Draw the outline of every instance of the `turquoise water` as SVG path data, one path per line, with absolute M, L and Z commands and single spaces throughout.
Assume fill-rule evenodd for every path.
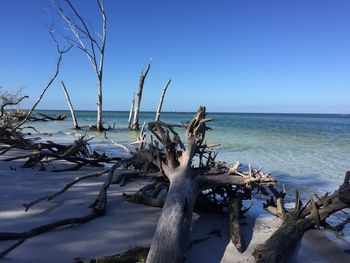
M 212 117 L 213 121 L 208 125 L 214 130 L 208 133 L 207 140 L 211 143 L 220 143 L 218 159 L 230 162 L 239 161 L 246 165 L 250 162 L 253 167 L 261 167 L 267 172 L 271 173 L 284 183 L 286 183 L 287 189 L 291 192 L 296 188 L 300 189 L 304 196 L 315 192 L 322 193 L 329 190 L 334 190 L 342 181 L 345 171 L 350 170 L 350 115 L 280 114 L 208 113 L 208 117 Z M 97 133 L 86 130 L 76 132 L 71 129 L 72 124 L 71 119 L 65 121 L 41 122 L 32 123 L 40 132 L 53 133 L 51 137 L 57 140 L 69 140 L 74 138 L 79 134 L 87 132 L 96 138 L 91 145 L 97 149 L 105 151 L 110 154 L 116 154 L 119 150 L 114 147 L 110 146 L 110 140 L 104 140 L 104 133 Z M 132 132 L 127 129 L 128 112 L 104 112 L 104 121 L 112 126 L 115 122 L 116 131 L 107 131 L 107 137 L 122 143 L 127 143 L 136 139 L 137 132 Z M 194 113 L 162 113 L 162 120 L 171 123 L 183 123 L 191 119 Z M 78 111 L 77 115 L 80 126 L 94 124 L 97 113 L 88 111 Z M 141 113 L 141 122 L 154 120 L 155 113 Z M 69 116 L 69 112 L 59 111 L 41 111 L 44 113 L 52 115 L 63 113 Z

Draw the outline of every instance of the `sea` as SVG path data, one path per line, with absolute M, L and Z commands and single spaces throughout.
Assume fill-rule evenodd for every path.
M 213 113 L 207 112 L 207 116 L 213 119 L 208 125 L 211 129 L 206 136 L 207 143 L 219 143 L 217 160 L 231 163 L 238 161 L 242 163 L 244 170 L 249 164 L 253 167 L 259 168 L 277 178 L 280 185 L 284 185 L 289 196 L 293 195 L 297 188 L 304 198 L 309 198 L 314 193 L 323 194 L 329 191 L 334 191 L 342 182 L 346 171 L 350 170 L 350 114 L 271 114 L 249 113 Z M 103 119 L 106 126 L 110 125 L 115 128 L 104 133 L 93 132 L 88 129 L 73 130 L 69 111 L 53 111 L 43 110 L 39 112 L 52 116 L 59 114 L 64 114 L 70 117 L 63 121 L 33 122 L 27 124 L 35 127 L 40 133 L 30 130 L 31 136 L 40 137 L 44 140 L 67 142 L 75 140 L 80 135 L 85 134 L 94 138 L 91 142 L 91 147 L 95 150 L 105 152 L 109 155 L 119 155 L 121 150 L 111 144 L 112 140 L 126 145 L 136 140 L 138 132 L 130 131 L 127 126 L 129 113 L 117 111 L 103 111 Z M 183 124 L 191 120 L 194 114 L 189 112 L 163 112 L 160 120 L 173 124 Z M 96 123 L 96 111 L 76 111 L 79 126 L 87 126 Z M 141 112 L 140 117 L 140 123 L 154 121 L 155 112 Z M 184 134 L 184 131 L 179 130 L 179 135 Z

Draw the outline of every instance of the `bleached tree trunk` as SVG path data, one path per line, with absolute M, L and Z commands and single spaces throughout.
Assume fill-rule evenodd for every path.
M 131 129 L 131 124 L 134 110 L 135 104 L 135 94 L 133 94 L 132 102 L 131 105 L 129 114 L 128 123 L 128 128 Z
M 193 157 L 202 155 L 209 159 L 211 158 L 206 144 L 203 144 L 205 136 L 205 132 L 208 128 L 205 124 L 212 119 L 206 118 L 205 107 L 201 107 L 192 120 L 186 127 L 186 135 L 187 144 L 182 143 L 181 139 L 171 125 L 158 121 L 149 124 L 149 130 L 159 142 L 150 143 L 147 150 L 143 149 L 138 152 L 143 157 L 157 166 L 160 170 L 168 179 L 170 183 L 162 211 L 149 252 L 146 263 L 176 263 L 183 262 L 185 258 L 191 223 L 193 210 L 197 195 L 201 191 L 211 187 L 233 185 L 244 185 L 262 182 L 270 182 L 272 178 L 266 177 L 248 177 L 238 176 L 201 174 L 204 170 L 209 171 L 211 165 L 200 162 L 198 166 L 193 166 Z M 161 150 L 157 147 L 162 144 Z
M 164 98 L 168 87 L 171 81 L 171 79 L 169 79 L 166 85 L 163 90 L 162 95 L 161 95 L 159 104 L 157 110 L 156 114 L 155 121 L 158 121 L 160 118 L 160 114 L 162 107 Z
M 100 48 L 98 46 L 100 53 L 100 58 L 98 74 L 98 92 L 97 113 L 97 130 L 100 131 L 104 130 L 103 126 L 102 117 L 102 101 L 103 103 L 102 95 L 102 91 L 103 73 L 104 61 L 105 53 L 106 33 L 107 33 L 106 26 L 106 17 L 104 7 L 104 0 L 98 0 L 97 2 L 98 4 L 100 9 L 103 22 L 103 27 L 102 29 L 103 33 L 102 40 L 102 44 Z
M 136 101 L 135 99 L 136 104 L 134 110 L 134 118 L 132 128 L 134 130 L 139 130 L 139 114 L 142 97 L 142 94 L 145 80 L 150 69 L 150 68 L 151 65 L 149 63 L 146 69 L 146 70 L 141 72 L 139 83 L 139 88 L 136 97 Z
M 73 128 L 76 129 L 80 129 L 79 125 L 78 124 L 75 112 L 73 106 L 71 102 L 70 97 L 63 81 L 61 81 L 61 86 L 64 92 L 71 114 L 73 123 Z
M 175 263 L 184 261 L 186 253 L 192 218 L 193 207 L 198 193 L 198 187 L 192 180 L 191 171 L 187 169 L 182 169 L 176 173 L 170 185 L 167 195 L 152 243 L 146 262 L 150 263 L 159 262 Z
M 102 108 L 102 79 L 100 79 L 98 85 L 98 93 L 97 110 L 97 119 L 96 128 L 99 132 L 100 131 L 104 130 L 103 125 Z

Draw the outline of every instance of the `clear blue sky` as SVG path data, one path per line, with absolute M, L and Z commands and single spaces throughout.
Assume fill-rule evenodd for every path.
M 105 0 L 108 23 L 108 34 L 104 81 L 104 110 L 128 110 L 133 92 L 137 89 L 140 71 L 152 59 L 152 67 L 145 85 L 141 110 L 155 110 L 163 87 L 169 77 L 173 80 L 165 100 L 164 110 L 193 111 L 200 105 L 206 105 L 209 111 L 242 112 L 277 112 L 350 113 L 350 1 L 346 0 L 274 0 L 199 0 L 146 0 Z M 29 107 L 39 95 L 55 68 L 56 50 L 45 26 L 54 21 L 59 24 L 60 19 L 50 11 L 51 0 L 2 0 L 0 11 L 0 86 L 10 90 L 24 86 L 24 93 L 31 97 L 22 106 Z M 67 109 L 63 93 L 58 84 L 59 79 L 65 81 L 76 109 L 96 109 L 96 81 L 93 71 L 81 51 L 76 48 L 64 57 L 60 75 L 40 105 L 41 109 Z M 95 0 L 73 0 L 84 15 L 97 28 L 100 24 Z

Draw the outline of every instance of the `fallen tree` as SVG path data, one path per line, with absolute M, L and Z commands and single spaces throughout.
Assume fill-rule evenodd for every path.
M 206 131 L 209 129 L 205 124 L 212 120 L 206 117 L 206 111 L 205 107 L 200 107 L 190 123 L 185 126 L 186 130 L 185 134 L 186 142 L 186 146 L 182 141 L 180 137 L 171 125 L 158 121 L 149 124 L 148 128 L 155 137 L 157 141 L 151 141 L 147 148 L 139 150 L 138 153 L 149 162 L 158 167 L 160 171 L 164 174 L 169 181 L 169 186 L 161 213 L 146 262 L 183 262 L 185 258 L 192 217 L 192 213 L 198 194 L 202 191 L 216 187 L 232 185 L 239 186 L 271 184 L 275 183 L 274 179 L 266 175 L 257 174 L 245 177 L 245 176 L 225 174 L 211 173 L 213 169 L 215 170 L 213 159 L 213 151 L 204 143 Z
M 305 232 L 310 229 L 322 227 L 334 230 L 341 230 L 345 224 L 349 223 L 350 218 L 349 218 L 336 226 L 332 226 L 326 222 L 326 219 L 338 211 L 350 207 L 350 186 L 349 182 L 350 178 L 350 171 L 348 171 L 345 176 L 343 183 L 339 188 L 331 194 L 327 194 L 321 197 L 316 195 L 317 200 L 311 199 L 303 206 L 298 192 L 296 192 L 295 205 L 293 210 L 287 211 L 284 206 L 284 202 L 285 193 L 277 190 L 272 186 L 268 186 L 274 196 L 263 206 L 268 211 L 282 219 L 282 224 L 278 230 L 262 245 L 255 250 L 254 255 L 257 262 L 262 262 L 275 263 L 286 262 L 289 257 L 294 250 Z
M 93 166 L 102 167 L 104 163 L 108 163 L 117 161 L 121 159 L 120 157 L 108 157 L 103 153 L 101 154 L 95 151 L 92 151 L 88 143 L 92 138 L 87 138 L 83 135 L 72 143 L 66 145 L 55 143 L 51 141 L 35 141 L 31 139 L 27 139 L 19 132 L 8 132 L 14 130 L 7 127 L 0 127 L 0 134 L 5 135 L 0 140 L 1 145 L 0 148 L 0 154 L 4 154 L 10 150 L 15 149 L 27 150 L 26 154 L 3 159 L 1 160 L 7 162 L 20 159 L 27 159 L 22 166 L 24 168 L 28 168 L 36 166 L 41 166 L 43 169 L 47 163 L 63 160 L 75 164 L 71 167 L 60 170 L 52 170 L 56 172 L 77 170 L 87 165 Z

